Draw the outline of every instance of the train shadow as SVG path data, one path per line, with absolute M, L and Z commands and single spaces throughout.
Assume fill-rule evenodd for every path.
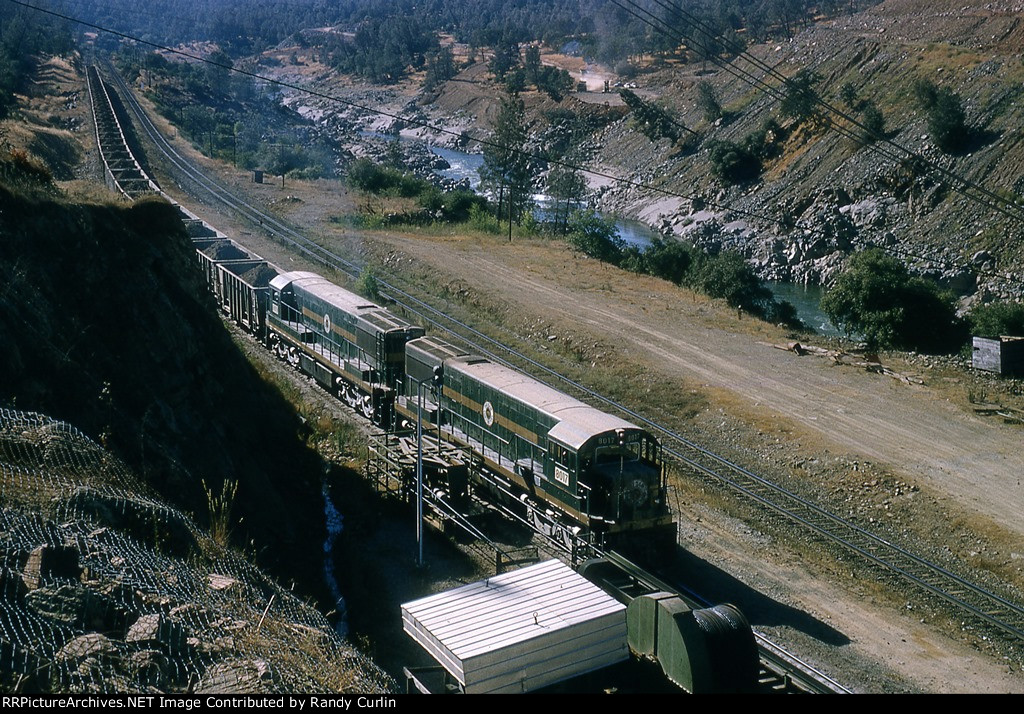
M 845 634 L 814 616 L 797 608 L 779 601 L 747 584 L 715 565 L 678 546 L 675 553 L 674 571 L 681 574 L 685 582 L 703 597 L 717 604 L 728 602 L 740 608 L 753 627 L 783 626 L 793 628 L 826 644 L 837 646 L 849 644 L 850 640 Z

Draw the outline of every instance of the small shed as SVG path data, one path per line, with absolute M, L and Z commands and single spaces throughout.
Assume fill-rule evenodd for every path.
M 993 372 L 1006 376 L 1015 375 L 1024 375 L 1024 337 L 1010 336 L 1002 336 L 997 339 L 973 337 L 972 365 L 975 369 Z
M 511 693 L 528 692 L 629 659 L 625 606 L 562 563 L 554 559 L 402 605 L 403 629 L 452 675 L 467 693 Z

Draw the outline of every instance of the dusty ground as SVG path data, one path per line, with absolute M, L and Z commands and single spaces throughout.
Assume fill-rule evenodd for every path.
M 429 276 L 429 282 L 454 282 L 463 295 L 487 295 L 524 320 L 541 316 L 544 333 L 561 333 L 573 315 L 584 315 L 591 326 L 586 330 L 603 349 L 615 343 L 616 359 L 673 365 L 673 382 L 653 380 L 664 390 L 698 391 L 707 396 L 706 408 L 696 418 L 703 428 L 718 418 L 732 430 L 766 425 L 789 440 L 788 447 L 808 456 L 830 448 L 848 454 L 843 463 L 855 463 L 858 452 L 850 448 L 841 428 L 814 429 L 828 414 L 819 410 L 817 419 L 793 419 L 805 393 L 844 389 L 854 421 L 871 421 L 868 408 L 853 409 L 860 402 L 852 395 L 860 384 L 875 400 L 889 400 L 910 411 L 915 402 L 903 403 L 898 398 L 905 389 L 942 428 L 956 429 L 967 414 L 922 387 L 910 387 L 893 379 L 825 365 L 824 361 L 780 352 L 760 343 L 785 336 L 694 296 L 672 297 L 661 284 L 644 282 L 568 254 L 561 246 L 539 242 L 507 248 L 504 244 L 462 239 L 441 240 L 379 235 L 369 240 L 407 257 L 415 255 L 415 266 L 404 271 Z M 908 618 L 894 595 L 829 582 L 833 574 L 791 552 L 777 539 L 704 506 L 680 502 L 681 540 L 714 599 L 736 601 L 759 629 L 791 645 L 795 650 L 858 691 L 1024 691 L 1024 683 L 1014 665 L 989 658 L 969 643 L 950 640 L 912 614 Z M 805 384 L 786 391 L 793 403 L 769 401 L 758 393 L 758 361 L 773 360 L 773 380 L 784 388 L 789 381 Z M 678 341 L 684 348 L 646 346 L 622 327 L 625 312 L 661 339 Z M 734 389 L 707 366 L 713 360 L 744 379 L 742 389 Z M 971 427 L 990 431 L 988 438 L 1010 442 L 1018 435 L 1012 429 L 980 423 Z M 316 214 L 311 194 L 296 209 L 303 218 Z M 687 347 L 684 335 L 704 346 L 702 351 Z M 562 313 L 566 322 L 554 328 L 549 318 Z M 724 322 L 740 329 L 735 333 L 714 325 Z M 817 405 L 827 405 L 827 394 L 818 393 Z M 899 439 L 891 437 L 886 448 L 899 448 Z M 970 670 L 970 678 L 948 674 Z M 582 340 L 578 324 L 573 326 L 576 340 Z M 692 355 L 690 364 L 679 355 Z
M 383 239 L 388 246 L 413 258 L 437 279 L 445 273 L 464 282 L 468 291 L 571 329 L 588 331 L 615 349 L 620 359 L 628 359 L 665 376 L 658 391 L 689 389 L 730 392 L 741 414 L 786 428 L 794 439 L 812 439 L 829 448 L 874 462 L 954 497 L 964 508 L 986 516 L 1020 536 L 1024 531 L 1019 515 L 1024 507 L 1024 489 L 1021 485 L 1020 429 L 986 421 L 952 404 L 934 390 L 853 368 L 835 367 L 826 360 L 773 349 L 767 341 L 785 342 L 786 336 L 768 326 L 744 324 L 738 333 L 735 322 L 751 323 L 659 280 L 615 270 L 571 253 L 561 244 L 538 241 L 510 246 L 498 240 L 408 238 L 396 236 Z M 750 331 L 764 335 L 752 340 Z
M 627 274 L 573 255 L 560 244 L 529 240 L 509 246 L 495 238 L 433 238 L 411 235 L 355 235 L 325 237 L 338 246 L 367 251 L 391 270 L 445 297 L 453 308 L 491 316 L 564 362 L 567 354 L 583 372 L 588 364 L 611 362 L 615 370 L 634 364 L 639 378 L 627 388 L 659 417 L 658 403 L 680 404 L 697 432 L 732 438 L 736 451 L 754 459 L 748 466 L 789 469 L 797 480 L 801 470 L 851 482 L 912 484 L 903 512 L 915 511 L 926 497 L 950 507 L 951 512 L 998 534 L 1003 566 L 1019 570 L 1021 525 L 1012 518 L 1020 509 L 1018 429 L 981 420 L 947 400 L 949 389 L 906 385 L 895 380 L 772 349 L 767 343 L 786 341 L 785 334 L 657 281 Z M 712 505 L 701 505 L 678 483 L 681 537 L 696 572 L 706 575 L 712 596 L 738 601 L 754 622 L 858 691 L 1024 692 L 1019 660 L 1002 661 L 980 653 L 973 642 L 953 640 L 932 627 L 929 620 L 894 604 L 895 597 L 870 583 L 851 585 L 842 576 L 759 526 L 743 524 Z M 285 187 L 251 186 L 237 172 L 231 177 L 238 187 L 253 189 L 253 197 L 324 237 L 334 231 L 325 221 L 352 201 L 304 184 Z M 193 204 L 194 210 L 267 257 L 294 270 L 307 265 L 214 207 Z M 817 461 L 831 464 L 825 473 L 805 465 Z

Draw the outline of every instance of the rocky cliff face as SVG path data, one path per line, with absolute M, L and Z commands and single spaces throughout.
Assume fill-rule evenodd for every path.
M 204 520 L 208 503 L 202 482 L 217 494 L 226 481 L 238 482 L 233 529 L 237 543 L 249 545 L 277 574 L 303 582 L 308 590 L 320 587 L 320 544 L 324 536 L 320 490 L 321 465 L 299 438 L 300 422 L 281 396 L 261 381 L 230 340 L 195 269 L 195 253 L 172 206 L 156 200 L 125 206 L 68 203 L 43 183 L 29 188 L 8 161 L 0 174 L 15 178 L 0 186 L 0 309 L 0 404 L 45 413 L 75 424 L 127 462 L 155 491 Z
M 849 125 L 840 118 L 799 123 L 782 117 L 776 100 L 721 69 L 703 75 L 695 65 L 649 73 L 644 79 L 646 95 L 669 107 L 686 126 L 695 127 L 702 137 L 693 152 L 680 152 L 666 142 L 651 143 L 631 128 L 628 117 L 602 134 L 600 160 L 632 177 L 686 197 L 668 198 L 627 187 L 609 187 L 602 195 L 603 206 L 642 218 L 665 231 L 712 250 L 729 248 L 741 251 L 769 278 L 828 283 L 835 276 L 848 252 L 877 244 L 959 293 L 979 298 L 1020 296 L 1024 279 L 1024 250 L 1014 238 L 1024 223 L 969 199 L 951 173 L 1013 202 L 1024 196 L 1024 180 L 1019 169 L 1024 159 L 1018 104 L 1024 84 L 1024 72 L 1015 38 L 1022 34 L 1023 7 L 1013 3 L 928 3 L 912 0 L 892 0 L 860 14 L 809 28 L 791 41 L 750 48 L 750 53 L 789 76 L 804 68 L 820 75 L 816 88 L 823 100 L 844 109 L 838 89 L 851 83 L 860 99 L 871 99 L 885 115 L 886 137 L 950 173 L 920 166 L 884 142 L 866 143 L 844 138 L 838 128 Z M 759 129 L 768 117 L 779 121 L 784 133 L 776 156 L 768 160 L 760 180 L 726 187 L 710 171 L 709 144 L 717 140 L 739 141 Z M 972 134 L 961 153 L 942 153 L 929 136 L 926 117 L 913 98 L 913 84 L 923 78 L 960 95 Z M 731 119 L 707 125 L 696 105 L 696 82 L 704 80 L 714 86 Z M 1007 212 L 1024 215 L 1011 205 Z

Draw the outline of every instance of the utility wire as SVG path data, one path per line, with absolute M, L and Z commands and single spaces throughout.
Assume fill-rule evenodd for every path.
M 677 41 L 685 41 L 703 51 L 705 56 L 729 73 L 763 89 L 777 99 L 785 98 L 790 80 L 774 67 L 728 40 L 721 37 L 704 20 L 669 0 L 652 0 L 655 4 L 664 9 L 670 17 L 687 21 L 713 44 L 703 44 L 693 37 L 676 30 L 663 19 L 642 8 L 633 0 L 622 1 L 642 14 L 637 14 L 617 0 L 608 1 L 630 13 L 655 30 Z M 945 177 L 954 189 L 971 199 L 1013 220 L 1024 221 L 1024 210 L 1014 202 L 960 175 L 884 135 L 873 131 L 854 116 L 814 94 L 810 97 L 829 114 L 836 116 L 859 130 L 860 134 L 852 133 L 845 127 L 833 122 L 832 126 L 848 137 L 861 140 L 865 137 L 873 139 L 866 148 L 894 160 L 910 160 L 927 167 Z M 723 61 L 714 51 L 715 42 L 722 44 L 731 54 L 744 60 L 781 83 L 781 87 L 775 87 L 728 62 Z M 881 144 L 896 151 L 896 155 L 883 149 Z
M 62 19 L 164 52 L 224 69 L 249 78 L 333 102 L 456 138 L 461 142 L 474 142 L 482 146 L 504 149 L 508 148 L 488 139 L 434 125 L 426 121 L 376 108 L 361 103 L 222 63 L 179 49 L 169 47 L 55 11 L 35 6 L 20 0 L 6 0 L 7 2 Z M 717 202 L 694 193 L 686 194 L 549 157 L 521 149 L 512 149 L 517 153 L 534 160 L 584 173 L 623 185 L 669 197 L 700 201 L 706 205 L 747 218 L 757 219 L 771 225 L 779 225 L 779 218 Z M 923 255 L 904 248 L 888 247 L 889 252 L 914 260 L 956 267 L 965 267 L 977 274 L 1018 286 L 1020 281 L 1008 275 L 978 269 L 943 257 Z M 822 229 L 796 224 L 806 232 L 833 239 L 832 234 Z M 850 242 L 870 247 L 873 243 L 867 239 L 849 238 Z M 650 24 L 615 0 L 608 1 Z

